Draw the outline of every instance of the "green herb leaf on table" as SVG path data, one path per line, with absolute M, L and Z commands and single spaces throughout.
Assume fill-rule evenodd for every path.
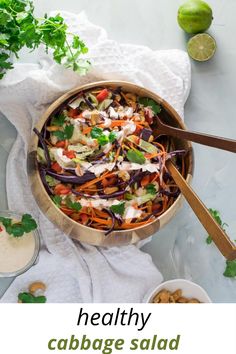
M 235 278 L 236 276 L 236 260 L 232 260 L 234 261 L 226 261 L 226 268 L 223 274 L 226 277 Z
M 58 195 L 56 195 L 52 197 L 52 199 L 54 203 L 57 207 L 60 207 L 61 205 L 62 199 L 63 198 Z
M 145 97 L 141 97 L 140 99 L 139 97 L 139 103 L 146 107 L 150 107 L 155 115 L 156 114 L 157 114 L 161 112 L 161 106 L 154 101 L 153 99 Z
M 114 205 L 113 204 L 110 208 L 112 212 L 116 214 L 123 215 L 125 210 L 125 202 L 121 202 L 121 203 Z
M 22 303 L 46 303 L 47 300 L 45 296 L 35 296 L 30 293 L 24 292 L 19 294 L 18 295 L 18 301 Z
M 224 231 L 225 231 L 225 230 L 224 226 L 228 226 L 227 224 L 223 222 L 221 218 L 220 213 L 219 211 L 215 209 L 209 208 L 209 211 L 218 224 L 221 226 Z M 211 236 L 209 234 L 206 239 L 206 243 L 209 244 L 213 243 L 211 242 L 213 241 Z
M 143 153 L 136 149 L 130 149 L 129 151 L 128 149 L 127 156 L 126 154 L 128 160 L 131 162 L 140 164 L 144 164 L 146 160 L 143 154 Z
M 154 195 L 156 195 L 157 191 L 155 185 L 153 184 L 148 184 L 146 187 L 147 193 Z

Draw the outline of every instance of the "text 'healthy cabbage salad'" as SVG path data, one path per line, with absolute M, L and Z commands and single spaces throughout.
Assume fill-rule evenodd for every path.
M 125 92 L 119 87 L 115 89 L 101 87 L 81 92 L 47 120 L 41 132 L 34 130 L 39 139 L 38 156 L 38 165 L 41 178 L 46 190 L 58 208 L 75 221 L 96 229 L 104 230 L 107 235 L 112 231 L 130 229 L 142 226 L 151 222 L 166 211 L 173 203 L 179 194 L 179 190 L 169 174 L 165 166 L 166 159 L 173 158 L 180 171 L 184 176 L 184 150 L 174 151 L 174 145 L 171 137 L 159 135 L 155 123 L 155 116 L 161 112 L 161 107 L 152 99 L 145 97 L 139 97 L 133 93 Z

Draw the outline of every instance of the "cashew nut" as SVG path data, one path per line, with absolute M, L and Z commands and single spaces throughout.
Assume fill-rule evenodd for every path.
M 45 292 L 46 288 L 46 285 L 42 282 L 35 282 L 29 285 L 29 292 L 34 295 L 36 292 L 40 291 Z

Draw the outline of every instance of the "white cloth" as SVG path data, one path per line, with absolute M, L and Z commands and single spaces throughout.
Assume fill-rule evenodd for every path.
M 66 91 L 76 86 L 89 82 L 106 79 L 121 79 L 133 82 L 152 90 L 168 101 L 183 117 L 183 107 L 188 95 L 190 87 L 190 64 L 187 54 L 179 50 L 154 51 L 146 47 L 128 44 L 124 45 L 109 39 L 104 29 L 94 25 L 88 21 L 84 13 L 77 15 L 65 12 L 61 12 L 72 32 L 78 33 L 89 47 L 89 57 L 92 63 L 92 68 L 87 76 L 81 77 L 73 72 L 55 64 L 47 55 L 41 53 L 39 64 L 16 64 L 14 71 L 9 72 L 5 78 L 0 82 L 0 110 L 16 128 L 18 133 L 17 138 L 10 153 L 7 165 L 7 192 L 9 209 L 21 212 L 30 212 L 37 219 L 48 253 L 45 248 L 41 251 L 38 264 L 16 279 L 2 298 L 1 302 L 16 302 L 19 291 L 26 290 L 29 283 L 36 280 L 44 281 L 48 285 L 47 294 L 48 302 L 142 302 L 147 294 L 162 281 L 162 276 L 152 262 L 150 256 L 140 251 L 138 247 L 134 245 L 108 249 L 90 246 L 74 242 L 61 232 L 41 214 L 32 196 L 28 182 L 26 168 L 27 149 L 33 127 L 48 105 Z

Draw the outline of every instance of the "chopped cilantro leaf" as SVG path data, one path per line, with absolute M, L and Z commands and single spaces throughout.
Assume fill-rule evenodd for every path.
M 63 131 L 58 131 L 60 130 L 52 132 L 52 135 L 56 136 L 58 140 L 62 141 L 65 140 L 65 136 Z
M 91 136 L 93 139 L 97 139 L 98 138 L 103 134 L 103 130 L 101 128 L 95 127 L 91 130 Z
M 52 132 L 53 135 L 57 137 L 57 139 L 61 141 L 65 140 L 69 140 L 72 136 L 74 131 L 74 126 L 72 125 L 67 125 L 64 130 L 65 131 L 60 131 L 60 130 Z
M 72 136 L 74 131 L 74 126 L 72 125 L 67 125 L 64 130 L 65 138 L 66 139 L 71 139 Z
M 103 146 L 107 144 L 108 142 L 109 144 L 109 140 L 108 136 L 107 136 L 104 134 L 103 134 L 97 138 L 99 145 Z
M 65 115 L 61 113 L 62 114 L 57 115 L 59 116 L 54 116 L 51 121 L 51 124 L 55 126 L 63 126 L 63 125 L 65 122 Z
M 58 195 L 56 195 L 52 197 L 52 199 L 56 206 L 59 207 L 61 206 L 62 199 L 63 198 Z
M 109 140 L 112 144 L 116 139 L 117 135 L 115 132 L 111 132 L 109 135 Z
M 157 192 L 156 188 L 154 184 L 148 184 L 146 187 L 147 192 L 150 194 L 155 195 Z
M 156 114 L 157 114 L 161 112 L 161 106 L 154 101 L 153 99 L 145 97 L 141 97 L 140 99 L 139 97 L 139 103 L 146 107 L 150 107 L 155 115 Z
M 115 205 L 112 205 L 110 208 L 112 212 L 116 214 L 123 215 L 125 210 L 125 202 L 120 203 Z
M 80 203 L 78 202 L 73 202 L 68 198 L 67 197 L 66 204 L 67 206 L 72 209 L 78 212 L 80 211 L 82 207 Z
M 19 222 L 13 222 L 13 220 L 9 218 L 0 217 L 0 221 L 6 229 L 6 231 L 9 235 L 13 235 L 15 237 L 19 237 L 23 236 L 24 233 L 28 233 L 36 229 L 37 228 L 37 224 L 35 220 L 33 219 L 31 215 L 27 214 L 24 214 Z

